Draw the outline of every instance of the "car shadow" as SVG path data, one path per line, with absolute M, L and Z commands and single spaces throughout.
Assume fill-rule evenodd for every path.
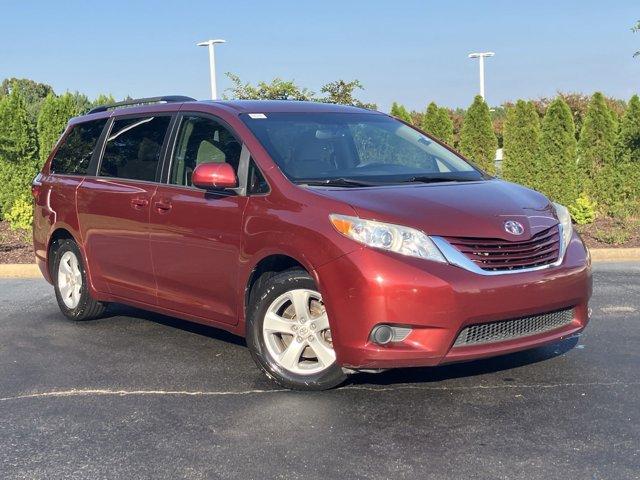
M 432 367 L 420 367 L 391 369 L 378 373 L 359 372 L 349 377 L 345 385 L 371 385 L 386 386 L 405 383 L 432 383 L 459 378 L 475 376 L 512 370 L 516 368 L 541 362 L 560 356 L 573 349 L 579 343 L 579 335 L 575 335 L 560 342 L 532 349 L 490 358 Z M 245 339 L 221 329 L 121 304 L 110 304 L 103 318 L 123 316 L 136 318 L 169 327 L 239 346 L 246 347 Z M 504 377 L 505 382 L 516 381 L 512 378 Z
M 201 324 L 137 308 L 122 304 L 111 303 L 102 318 L 108 318 L 122 316 L 135 318 L 178 329 L 191 333 L 204 336 L 213 339 L 240 346 L 247 346 L 244 338 L 233 334 L 222 329 Z
M 562 355 L 574 348 L 579 341 L 579 337 L 575 335 L 557 343 L 519 352 L 483 359 L 433 367 L 421 367 L 390 369 L 380 373 L 361 373 L 349 377 L 349 384 L 354 385 L 366 384 L 383 386 L 404 383 L 429 383 L 465 377 L 469 377 L 511 370 L 520 367 L 548 360 Z M 514 378 L 505 377 L 504 382 L 516 381 Z

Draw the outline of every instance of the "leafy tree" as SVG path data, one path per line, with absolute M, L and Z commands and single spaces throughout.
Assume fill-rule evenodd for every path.
M 298 86 L 292 81 L 285 81 L 279 78 L 275 78 L 270 83 L 260 82 L 255 86 L 248 83 L 242 83 L 238 75 L 229 72 L 225 74 L 233 82 L 233 87 L 229 88 L 232 98 L 239 99 L 260 99 L 283 100 L 313 100 L 314 93 L 304 88 Z
M 432 101 L 428 106 L 426 112 L 423 116 L 421 126 L 423 130 L 449 145 L 453 145 L 453 123 L 446 108 L 440 108 Z
M 592 97 L 583 124 L 578 143 L 578 164 L 581 175 L 586 182 L 590 183 L 604 166 L 614 161 L 614 145 L 616 138 L 616 122 L 601 93 L 597 92 Z
M 640 164 L 640 97 L 634 95 L 630 100 L 626 111 L 621 120 L 620 127 L 615 146 L 615 156 L 618 161 L 632 161 Z
M 362 90 L 364 89 L 361 83 L 357 80 L 347 82 L 343 80 L 338 80 L 324 85 L 321 89 L 322 94 L 323 93 L 328 95 L 320 99 L 320 101 L 327 103 L 351 105 L 363 108 L 376 110 L 378 105 L 370 103 L 364 103 L 354 97 L 353 94 L 356 89 Z
M 43 104 L 37 122 L 37 130 L 39 149 L 40 165 L 43 165 L 57 140 L 63 131 L 70 118 L 79 114 L 77 101 L 71 93 L 66 93 L 61 96 L 56 96 L 52 94 L 48 95 Z
M 404 121 L 409 123 L 413 122 L 411 116 L 404 106 L 395 102 L 393 102 L 390 112 L 391 115 Z
M 3 215 L 10 211 L 16 199 L 28 195 L 31 180 L 37 171 L 37 144 L 35 127 L 30 117 L 25 100 L 20 90 L 16 88 L 0 99 L 0 186 L 0 210 Z
M 461 153 L 472 160 L 481 168 L 491 174 L 495 174 L 495 156 L 498 145 L 497 139 L 493 130 L 489 108 L 481 96 L 477 95 L 465 116 L 464 121 L 460 135 L 460 149 Z
M 542 121 L 540 147 L 540 160 L 538 176 L 536 183 L 539 189 L 553 200 L 566 205 L 572 205 L 578 196 L 578 188 L 576 158 L 576 152 L 577 142 L 575 136 L 575 127 L 572 115 L 568 105 L 562 97 L 558 97 L 550 104 Z
M 31 121 L 35 122 L 41 105 L 44 100 L 53 90 L 51 86 L 28 79 L 8 78 L 3 80 L 0 86 L 0 97 L 8 95 L 14 90 L 18 90 L 21 94 L 23 98 L 30 117 Z
M 513 107 L 508 108 L 504 128 L 502 173 L 505 179 L 533 188 L 537 188 L 536 181 L 538 174 L 538 160 L 540 144 L 540 121 L 534 105 L 519 99 Z

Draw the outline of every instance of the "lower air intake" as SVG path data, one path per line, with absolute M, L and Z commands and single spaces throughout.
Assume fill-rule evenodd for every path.
M 463 329 L 458 336 L 453 347 L 475 345 L 503 341 L 520 338 L 545 332 L 570 324 L 574 317 L 574 312 L 572 308 L 543 314 L 510 320 L 479 324 L 469 326 Z

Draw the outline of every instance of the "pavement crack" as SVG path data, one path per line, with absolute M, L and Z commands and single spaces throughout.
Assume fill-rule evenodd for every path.
M 287 392 L 292 392 L 286 389 L 276 389 L 270 390 L 258 389 L 239 391 L 196 391 L 174 390 L 135 390 L 113 389 L 72 389 L 68 390 L 58 390 L 25 394 L 0 398 L 0 402 L 27 399 L 96 396 L 176 396 L 199 397 L 234 396 L 269 394 Z M 379 392 L 407 390 L 438 391 L 461 391 L 484 390 L 513 389 L 546 389 L 576 387 L 622 387 L 639 386 L 640 382 L 587 382 L 585 383 L 528 384 L 473 385 L 469 386 L 430 386 L 401 384 L 390 386 L 378 386 L 350 385 L 334 390 L 337 392 L 353 390 Z
M 153 395 L 160 396 L 164 395 L 171 396 L 223 396 L 261 394 L 281 392 L 288 391 L 283 389 L 265 390 L 258 389 L 241 391 L 191 391 L 169 390 L 135 390 L 93 389 L 73 389 L 69 390 L 55 391 L 33 393 L 1 398 L 0 401 L 5 401 L 36 398 L 59 397 L 98 396 L 132 396 Z

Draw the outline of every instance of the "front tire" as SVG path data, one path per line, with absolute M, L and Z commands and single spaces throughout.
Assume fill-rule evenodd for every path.
M 81 321 L 93 319 L 99 317 L 103 314 L 106 307 L 104 303 L 99 302 L 92 298 L 89 292 L 86 271 L 82 259 L 81 253 L 76 243 L 69 239 L 64 239 L 57 242 L 53 249 L 53 267 L 51 272 L 57 301 L 61 312 L 68 318 L 75 321 Z
M 298 390 L 324 390 L 332 388 L 342 383 L 347 378 L 336 361 L 328 319 L 321 296 L 313 280 L 306 271 L 295 269 L 279 273 L 257 283 L 257 292 L 251 296 L 253 303 L 249 308 L 247 331 L 247 342 L 254 361 L 267 376 L 283 387 Z

